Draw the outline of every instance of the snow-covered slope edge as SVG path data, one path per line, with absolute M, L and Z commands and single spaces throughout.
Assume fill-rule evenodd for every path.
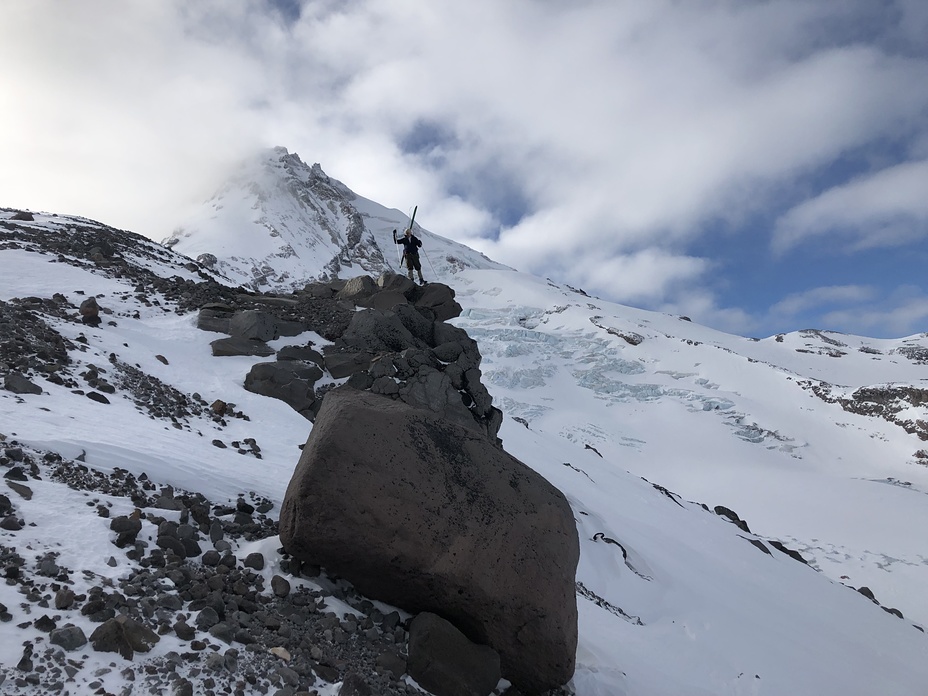
M 928 554 L 921 536 L 912 532 L 928 523 L 928 475 L 925 425 L 928 421 L 928 334 L 893 340 L 878 340 L 808 331 L 758 341 L 729 335 L 674 317 L 611 304 L 523 274 L 487 270 L 460 274 L 456 295 L 466 311 L 457 321 L 482 346 L 484 379 L 499 407 L 539 435 L 564 440 L 599 454 L 614 465 L 657 482 L 693 500 L 734 509 L 754 531 L 781 540 L 834 580 L 872 590 L 879 600 L 921 623 L 928 622 L 928 603 L 920 589 L 928 580 Z
M 325 175 L 319 164 L 308 166 L 282 146 L 261 152 L 242 162 L 239 168 L 185 225 L 175 231 L 165 242 L 167 246 L 223 274 L 231 283 L 263 290 L 291 291 L 310 281 L 369 274 L 378 277 L 382 272 L 399 268 L 399 254 L 392 238 L 392 230 L 404 231 L 410 219 L 399 210 L 389 209 L 354 193 L 342 183 Z M 423 271 L 429 279 L 444 279 L 465 268 L 505 268 L 467 247 L 424 230 L 416 223 L 413 231 L 424 240 Z

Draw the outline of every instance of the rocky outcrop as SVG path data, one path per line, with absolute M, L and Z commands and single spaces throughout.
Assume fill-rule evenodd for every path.
M 275 352 L 266 341 L 314 330 L 334 343 L 324 347 L 322 355 L 309 344 L 286 346 L 277 356 L 278 361 L 308 360 L 322 368 L 334 380 L 349 378 L 355 389 L 369 390 L 433 412 L 481 432 L 496 444 L 502 417 L 481 380 L 479 349 L 463 330 L 447 324 L 446 320 L 460 314 L 461 307 L 454 299 L 454 290 L 437 282 L 421 288 L 398 274 L 385 273 L 375 281 L 368 276 L 308 285 L 303 290 L 288 297 L 240 293 L 234 302 L 209 302 L 200 307 L 196 326 L 202 330 L 230 334 L 210 343 L 213 356 L 270 356 Z M 254 368 L 246 380 L 247 390 L 282 399 L 312 421 L 326 389 L 313 390 L 323 374 L 309 381 L 303 376 L 281 380 L 281 373 L 298 369 L 276 366 L 273 379 L 266 364 Z M 338 324 L 327 323 L 330 317 L 339 317 Z
M 577 616 L 574 579 L 580 548 L 571 509 L 563 495 L 538 474 L 490 442 L 486 437 L 432 412 L 344 386 L 327 394 L 288 488 L 280 515 L 280 538 L 288 553 L 307 563 L 318 564 L 351 581 L 361 592 L 415 612 L 432 611 L 449 619 L 472 641 L 493 647 L 500 654 L 503 675 L 525 692 L 539 692 L 567 682 L 573 673 L 577 635 Z
M 810 380 L 797 382 L 802 388 L 807 389 L 827 403 L 837 403 L 847 412 L 865 416 L 881 418 L 898 426 L 922 440 L 928 440 L 928 417 L 918 418 L 920 414 L 928 415 L 928 390 L 907 385 L 893 384 L 878 385 L 859 388 L 848 396 L 835 396 L 833 386 L 823 382 L 814 382 Z
M 483 433 L 492 441 L 498 443 L 497 435 L 502 422 L 502 413 L 492 405 L 492 399 L 482 382 L 479 367 L 481 357 L 476 342 L 461 329 L 445 323 L 445 319 L 458 314 L 461 308 L 453 299 L 453 290 L 438 283 L 420 288 L 404 277 L 385 273 L 377 280 L 375 293 L 365 299 L 363 293 L 354 293 L 355 300 L 375 304 L 376 298 L 403 292 L 408 302 L 394 304 L 391 309 L 371 309 L 357 312 L 343 335 L 324 350 L 326 368 L 334 378 L 350 376 L 352 387 L 389 396 L 415 407 L 425 409 Z M 370 282 L 356 287 L 372 288 Z

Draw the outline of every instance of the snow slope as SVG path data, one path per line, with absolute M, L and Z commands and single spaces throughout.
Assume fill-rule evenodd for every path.
M 926 367 L 900 349 L 928 347 L 926 335 L 889 342 L 805 332 L 755 341 L 719 333 L 677 318 L 605 303 L 554 283 L 497 267 L 449 267 L 436 274 L 455 288 L 465 313 L 455 321 L 481 345 L 484 381 L 507 418 L 500 433 L 506 449 L 564 490 L 575 512 L 581 545 L 577 600 L 581 618 L 577 670 L 569 688 L 581 696 L 676 694 L 922 694 L 928 681 L 927 638 L 915 625 L 927 623 L 925 544 L 920 533 L 928 513 L 926 469 L 914 455 L 925 443 L 892 421 L 848 412 L 815 394 L 889 382 L 926 387 Z M 51 449 L 105 471 L 117 467 L 221 501 L 252 492 L 278 505 L 311 425 L 283 403 L 244 391 L 241 378 L 258 358 L 211 358 L 208 343 L 216 336 L 197 330 L 193 313 L 178 314 L 169 300 L 139 301 L 130 279 L 104 275 L 91 265 L 71 266 L 27 243 L 23 249 L 0 245 L 0 300 L 61 294 L 75 305 L 92 294 L 109 313 L 98 329 L 55 316 L 44 317 L 59 333 L 86 348 L 71 353 L 76 374 L 91 364 L 106 368 L 112 354 L 186 394 L 230 401 L 252 420 L 233 419 L 222 429 L 206 418 L 189 418 L 178 427 L 140 411 L 121 389 L 105 405 L 41 379 L 42 395 L 16 395 L 0 389 L 0 433 L 38 449 Z M 1 541 L 35 562 L 50 548 L 70 564 L 112 577 L 129 571 L 125 560 L 108 567 L 112 534 L 86 504 L 86 496 L 45 482 L 36 485 L 34 502 L 17 500 L 35 525 L 20 532 L 0 531 Z M 24 640 L 41 636 L 17 619 L 0 625 L 0 666 L 16 665 Z M 140 254 L 137 262 L 165 277 L 199 278 L 167 251 L 158 262 Z M 261 461 L 211 444 L 251 437 L 261 444 Z M 67 231 L 74 220 L 38 214 L 34 223 L 17 223 L 17 228 Z M 747 520 L 753 535 L 699 505 L 726 505 Z M 842 583 L 869 586 L 883 604 L 899 608 L 906 618 L 896 617 Z M 21 599 L 0 585 L 0 602 L 18 612 Z M 811 567 L 774 548 L 772 539 L 800 551 Z M 158 645 L 151 657 L 182 647 L 173 638 Z M 106 676 L 106 687 L 117 690 L 119 669 Z M 309 335 L 277 343 L 325 342 Z M 903 415 L 925 420 L 923 404 Z M 128 500 L 112 499 L 115 511 L 129 510 Z M 123 659 L 105 654 L 99 668 Z M 300 267 L 287 265 L 289 283 Z M 0 211 L 0 222 L 8 221 L 13 211 Z
M 297 156 L 280 147 L 259 153 L 242 163 L 237 171 L 186 225 L 175 231 L 164 244 L 189 257 L 198 258 L 236 284 L 262 289 L 294 290 L 301 287 L 308 281 L 369 274 L 374 276 L 399 268 L 399 254 L 391 236 L 394 229 L 401 235 L 411 222 L 408 216 L 396 209 L 389 209 L 350 191 L 344 184 L 328 177 L 318 164 L 307 166 Z M 428 276 L 443 275 L 462 268 L 505 268 L 472 249 L 432 234 L 414 224 L 414 232 L 425 240 L 423 271 Z

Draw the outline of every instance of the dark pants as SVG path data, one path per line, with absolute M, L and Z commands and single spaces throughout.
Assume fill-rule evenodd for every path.
M 418 272 L 419 279 L 422 280 L 421 266 L 418 254 L 413 255 L 407 253 L 405 256 L 405 261 L 408 271 L 408 277 L 413 280 L 413 272 L 414 270 Z

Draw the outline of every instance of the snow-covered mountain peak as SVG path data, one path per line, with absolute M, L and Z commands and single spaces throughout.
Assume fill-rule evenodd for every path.
M 362 274 L 375 275 L 399 269 L 399 259 L 391 233 L 409 226 L 409 217 L 399 210 L 389 209 L 354 193 L 341 182 L 326 175 L 320 164 L 306 165 L 297 154 L 276 146 L 245 160 L 209 200 L 164 242 L 166 246 L 197 260 L 234 283 L 262 290 L 289 291 L 303 287 L 309 281 L 351 277 Z M 423 270 L 427 277 L 444 279 L 465 268 L 503 268 L 477 252 L 426 231 L 416 224 L 415 231 L 424 241 Z

